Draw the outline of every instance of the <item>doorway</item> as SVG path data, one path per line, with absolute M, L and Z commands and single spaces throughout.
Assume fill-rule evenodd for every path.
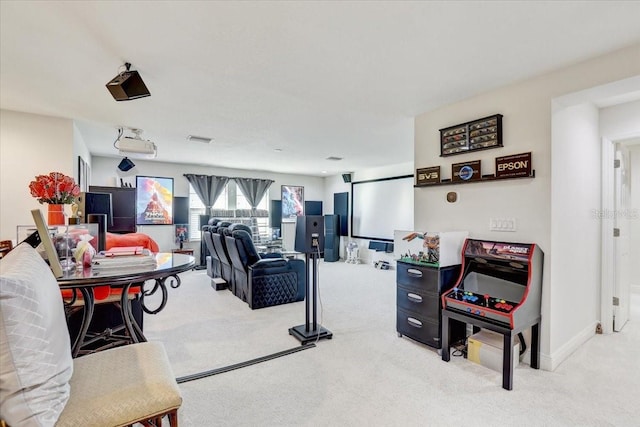
M 633 271 L 632 260 L 640 259 L 638 246 L 640 242 L 640 211 L 638 204 L 640 197 L 640 136 L 614 141 L 603 140 L 603 204 L 601 213 L 602 221 L 603 253 L 603 307 L 611 304 L 603 313 L 604 330 L 622 331 L 632 312 L 637 313 L 640 308 L 631 306 L 639 303 L 640 298 L 635 297 L 635 293 L 640 291 L 640 275 Z M 609 287 L 610 293 L 604 291 Z

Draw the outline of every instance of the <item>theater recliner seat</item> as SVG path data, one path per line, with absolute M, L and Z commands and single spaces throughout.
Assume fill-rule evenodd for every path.
M 228 283 L 228 289 L 232 291 L 235 295 L 235 289 L 234 287 L 232 266 L 226 247 L 226 243 L 224 239 L 224 229 L 232 224 L 229 222 L 221 222 L 218 226 L 216 232 L 210 232 L 215 250 L 220 261 L 221 277 Z
M 305 300 L 306 280 L 305 262 L 299 259 L 263 258 L 258 254 L 252 240 L 250 233 L 242 229 L 235 229 L 232 233 L 231 239 L 226 241 L 231 245 L 234 240 L 237 249 L 233 254 L 236 285 L 244 292 L 245 298 L 250 308 L 254 309 Z

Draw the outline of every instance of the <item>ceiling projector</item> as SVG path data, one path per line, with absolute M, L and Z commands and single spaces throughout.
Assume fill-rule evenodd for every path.
M 155 158 L 157 154 L 157 147 L 153 142 L 134 137 L 121 137 L 118 142 L 118 149 L 120 154 L 132 157 L 145 158 Z

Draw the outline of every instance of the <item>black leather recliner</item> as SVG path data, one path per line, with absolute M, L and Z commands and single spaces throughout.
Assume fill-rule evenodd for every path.
M 212 242 L 220 263 L 220 268 L 221 276 L 227 283 L 227 287 L 236 295 L 234 286 L 232 266 L 226 247 L 226 243 L 224 237 L 224 230 L 232 223 L 224 221 L 219 223 L 216 231 L 211 233 Z
M 224 230 L 224 238 L 227 250 L 232 267 L 232 278 L 235 288 L 234 294 L 245 302 L 247 299 L 247 282 L 246 263 L 242 260 L 247 258 L 244 255 L 244 249 L 238 247 L 236 240 L 232 233 L 238 230 L 243 230 L 250 233 L 250 229 L 248 226 L 241 224 L 233 224 Z
M 202 235 L 209 253 L 207 257 L 207 273 L 211 279 L 211 286 L 216 290 L 221 290 L 226 289 L 228 285 L 227 281 L 222 278 L 222 264 L 213 243 L 213 239 L 212 234 L 216 232 L 217 227 L 210 227 L 206 229 L 203 227 Z
M 240 227 L 234 228 L 226 241 L 234 268 L 234 280 L 239 293 L 237 295 L 248 303 L 251 309 L 255 309 L 304 300 L 306 288 L 306 280 L 305 261 L 296 259 L 288 260 L 281 257 L 272 258 L 278 254 L 269 254 L 264 258 L 258 253 L 253 243 L 250 232 Z M 235 241 L 235 250 L 231 248 Z

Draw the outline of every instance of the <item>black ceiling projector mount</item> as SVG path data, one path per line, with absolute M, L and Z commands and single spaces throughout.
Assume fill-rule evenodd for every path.
M 150 96 L 150 93 L 138 72 L 130 70 L 131 64 L 126 62 L 124 66 L 126 70 L 118 73 L 119 74 L 106 84 L 107 88 L 116 101 L 123 101 L 136 99 Z

